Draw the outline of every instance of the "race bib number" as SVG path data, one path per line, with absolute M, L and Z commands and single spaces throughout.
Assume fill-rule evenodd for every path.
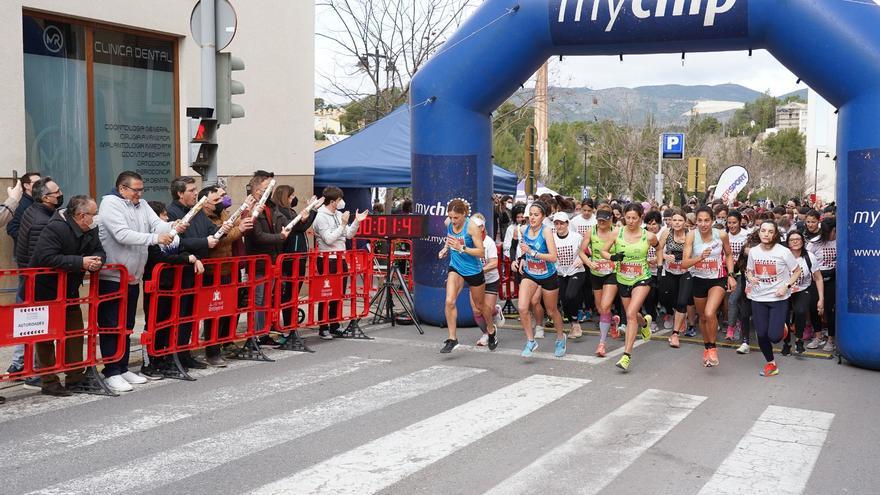
M 608 275 L 614 272 L 614 263 L 609 260 L 600 260 L 594 262 L 595 266 L 595 271 L 604 275 Z
M 701 275 L 710 276 L 717 276 L 720 272 L 719 268 L 720 266 L 718 259 L 707 259 L 699 262 L 694 266 L 694 271 Z
M 636 263 L 620 262 L 620 268 L 619 273 L 623 276 L 629 278 L 640 278 L 643 274 L 643 265 L 640 263 Z
M 675 273 L 679 273 L 683 272 L 682 263 L 678 261 L 674 262 L 668 262 L 667 265 L 667 271 Z
M 541 276 L 547 274 L 548 271 L 546 262 L 541 260 L 527 260 L 527 270 L 529 274 Z

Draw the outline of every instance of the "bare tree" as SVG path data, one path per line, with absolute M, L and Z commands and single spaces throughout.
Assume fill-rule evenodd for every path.
M 319 84 L 325 92 L 354 102 L 375 95 L 377 113 L 384 114 L 407 100 L 411 77 L 459 26 L 468 8 L 475 0 L 316 0 L 318 27 L 316 36 L 332 48 L 335 57 L 333 73 L 318 72 Z

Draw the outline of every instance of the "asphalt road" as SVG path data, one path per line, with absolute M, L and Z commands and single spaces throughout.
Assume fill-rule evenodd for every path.
M 800 494 L 880 493 L 878 374 L 825 359 L 780 357 L 780 376 L 760 378 L 761 354 L 737 355 L 730 349 L 721 350 L 719 368 L 700 367 L 701 347 L 688 344 L 675 351 L 657 339 L 636 347 L 630 374 L 613 367 L 617 357 L 594 358 L 595 335 L 570 343 L 566 359 L 552 358 L 553 338 L 549 331 L 536 358 L 521 359 L 522 332 L 502 329 L 502 344 L 496 352 L 464 346 L 449 355 L 438 354 L 446 331 L 428 327 L 422 337 L 411 326 L 370 330 L 373 341 L 308 339 L 316 354 L 270 351 L 275 363 L 237 362 L 229 368 L 196 373 L 197 382 L 162 380 L 115 398 L 80 396 L 59 399 L 18 392 L 0 410 L 0 463 L 3 481 L 0 493 L 127 493 L 321 493 L 470 494 L 483 493 Z M 477 339 L 476 329 L 462 329 L 461 341 L 469 345 Z M 612 354 L 622 343 L 610 342 Z

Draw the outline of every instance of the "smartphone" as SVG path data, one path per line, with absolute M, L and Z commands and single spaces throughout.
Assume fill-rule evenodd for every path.
M 14 187 L 18 182 L 18 174 L 17 170 L 13 169 L 12 174 L 12 186 Z

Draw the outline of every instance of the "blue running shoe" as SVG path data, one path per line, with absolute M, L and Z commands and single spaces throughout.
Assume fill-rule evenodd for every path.
M 564 339 L 562 340 L 556 340 L 555 349 L 554 353 L 555 357 L 560 358 L 564 356 L 566 352 L 566 340 Z
M 531 340 L 526 343 L 524 348 L 521 354 L 522 357 L 532 357 L 533 353 L 538 348 L 538 344 L 535 340 Z
M 697 334 L 697 329 L 693 326 L 688 326 L 684 334 L 687 337 L 695 337 Z
M 592 314 L 590 310 L 586 310 L 584 313 L 583 321 L 582 319 L 581 322 L 583 322 L 591 320 L 593 315 Z
M 585 321 L 584 312 L 583 310 L 578 310 L 577 320 L 579 323 L 583 323 Z

